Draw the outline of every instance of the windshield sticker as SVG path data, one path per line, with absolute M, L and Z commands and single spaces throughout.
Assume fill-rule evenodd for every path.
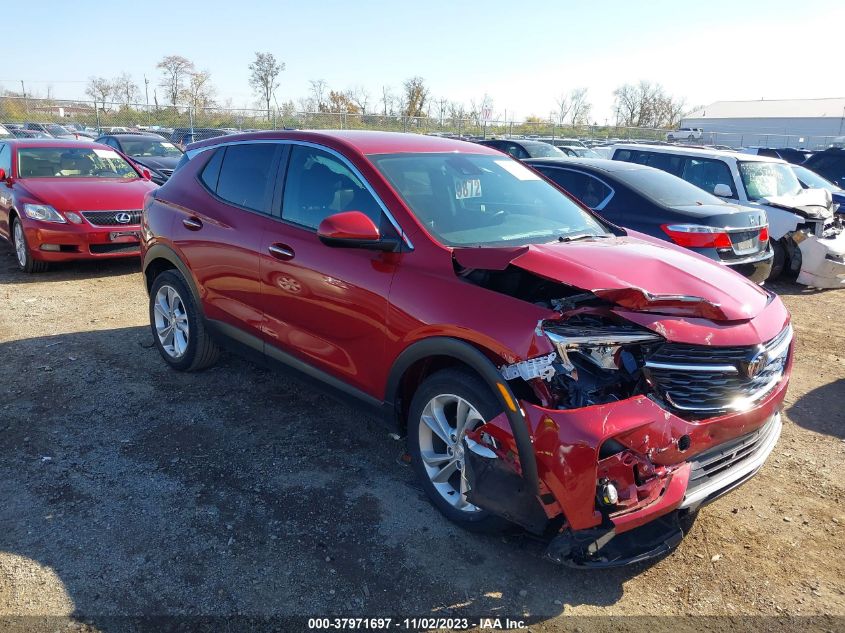
M 113 150 L 99 149 L 93 149 L 94 153 L 100 158 L 116 160 L 120 160 L 120 156 Z
M 162 146 L 169 149 L 175 149 L 175 145 L 169 142 L 161 142 L 161 146 Z
M 513 160 L 496 160 L 495 163 L 520 180 L 540 180 L 539 176 L 521 164 Z
M 482 196 L 481 185 L 480 179 L 467 179 L 463 180 L 455 180 L 455 196 L 457 200 L 461 200 L 471 198 L 477 198 Z

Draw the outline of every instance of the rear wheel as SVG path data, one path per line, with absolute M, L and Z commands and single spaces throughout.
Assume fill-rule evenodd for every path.
M 408 422 L 408 445 L 413 467 L 429 499 L 447 518 L 467 529 L 480 532 L 500 532 L 511 526 L 509 522 L 474 505 L 467 500 L 468 484 L 465 459 L 467 451 L 486 451 L 466 437 L 467 433 L 495 417 L 502 411 L 498 401 L 479 377 L 466 371 L 449 369 L 437 372 L 423 382 L 412 399 Z
M 161 355 L 173 368 L 183 371 L 198 371 L 213 365 L 218 359 L 219 349 L 208 333 L 204 320 L 184 279 L 177 271 L 168 270 L 157 276 L 152 284 L 149 308 L 151 328 L 156 345 Z
M 13 244 L 18 264 L 21 270 L 28 273 L 36 273 L 46 271 L 48 266 L 46 262 L 35 260 L 27 243 L 26 238 L 21 221 L 16 216 L 12 221 L 12 232 Z

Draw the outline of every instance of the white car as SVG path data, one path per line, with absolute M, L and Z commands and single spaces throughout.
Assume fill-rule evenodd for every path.
M 789 163 L 772 157 L 717 150 L 681 147 L 621 144 L 614 146 L 612 158 L 658 168 L 680 177 L 708 192 L 742 205 L 764 209 L 768 217 L 770 239 L 774 253 L 771 279 L 785 269 L 797 273 L 797 282 L 820 288 L 845 288 L 845 228 L 840 214 L 835 213 L 831 192 L 820 189 L 803 189 Z
M 666 134 L 666 141 L 689 140 L 700 140 L 703 135 L 703 130 L 700 128 L 678 128 L 680 129 L 671 131 Z

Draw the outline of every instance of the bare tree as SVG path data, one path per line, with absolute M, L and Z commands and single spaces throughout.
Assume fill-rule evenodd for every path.
M 176 55 L 165 56 L 156 66 L 162 71 L 162 80 L 160 85 L 166 92 L 170 100 L 171 105 L 175 106 L 180 96 L 183 92 L 185 88 L 185 82 L 189 79 L 191 74 L 195 71 L 194 63 L 184 57 Z
M 85 91 L 86 96 L 87 95 L 96 102 L 100 102 L 102 108 L 105 109 L 105 103 L 109 98 L 113 91 L 112 83 L 108 79 L 101 77 L 92 77 L 89 78 Z
M 125 72 L 111 82 L 112 92 L 114 99 L 125 106 L 131 105 L 140 101 L 140 89 L 129 73 Z
M 205 70 L 190 73 L 188 86 L 183 92 L 184 101 L 194 109 L 200 109 L 212 107 L 214 103 L 215 90 L 211 82 L 211 76 L 209 70 Z
M 249 83 L 261 99 L 266 106 L 267 119 L 269 122 L 271 115 L 270 104 L 276 90 L 279 86 L 278 78 L 281 72 L 285 70 L 285 65 L 282 61 L 280 64 L 272 53 L 266 53 L 256 52 L 254 61 L 249 65 L 250 75 Z
M 357 85 L 347 90 L 346 95 L 351 102 L 356 106 L 361 114 L 366 114 L 368 110 L 368 106 L 370 99 L 370 95 L 364 87 L 360 85 Z
M 403 92 L 404 104 L 403 112 L 406 116 L 413 117 L 420 117 L 424 116 L 426 103 L 429 96 L 429 91 L 423 78 L 418 76 L 414 76 L 406 80 L 403 84 L 404 94 Z
M 587 88 L 576 88 L 571 91 L 569 99 L 570 105 L 570 119 L 572 126 L 582 124 L 588 121 L 592 106 L 587 99 Z
M 562 93 L 556 100 L 558 120 L 558 124 L 562 126 L 569 114 L 572 108 L 572 104 L 569 95 Z
M 381 100 L 383 108 L 383 115 L 386 116 L 393 114 L 394 105 L 395 101 L 395 97 L 392 92 L 391 88 L 388 86 L 382 86 L 382 96 Z
M 310 88 L 310 109 L 313 111 L 323 111 L 327 104 L 326 101 L 327 97 L 328 85 L 326 81 L 322 79 L 315 80 L 309 80 Z
M 492 98 L 486 92 L 481 99 L 477 101 L 474 99 L 470 101 L 470 111 L 467 116 L 474 121 L 475 126 L 483 126 L 486 112 L 491 112 L 493 107 L 493 102 Z
M 667 94 L 661 85 L 642 80 L 637 84 L 626 84 L 617 88 L 614 92 L 614 110 L 616 114 L 617 125 L 637 127 L 651 127 L 655 128 L 670 127 L 677 124 L 685 110 L 685 101 Z

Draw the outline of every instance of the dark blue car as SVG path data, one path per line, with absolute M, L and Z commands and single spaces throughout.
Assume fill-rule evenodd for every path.
M 772 251 L 769 245 L 767 219 L 764 211 L 732 205 L 675 176 L 661 170 L 633 163 L 599 159 L 546 159 L 527 159 L 526 163 L 562 187 L 573 196 L 614 224 L 678 244 L 727 265 L 756 282 L 763 282 L 771 273 Z
M 800 183 L 803 188 L 825 189 L 831 193 L 833 202 L 839 205 L 838 213 L 845 213 L 845 192 L 839 186 L 823 177 L 809 168 L 801 165 L 793 165 L 793 170 Z

